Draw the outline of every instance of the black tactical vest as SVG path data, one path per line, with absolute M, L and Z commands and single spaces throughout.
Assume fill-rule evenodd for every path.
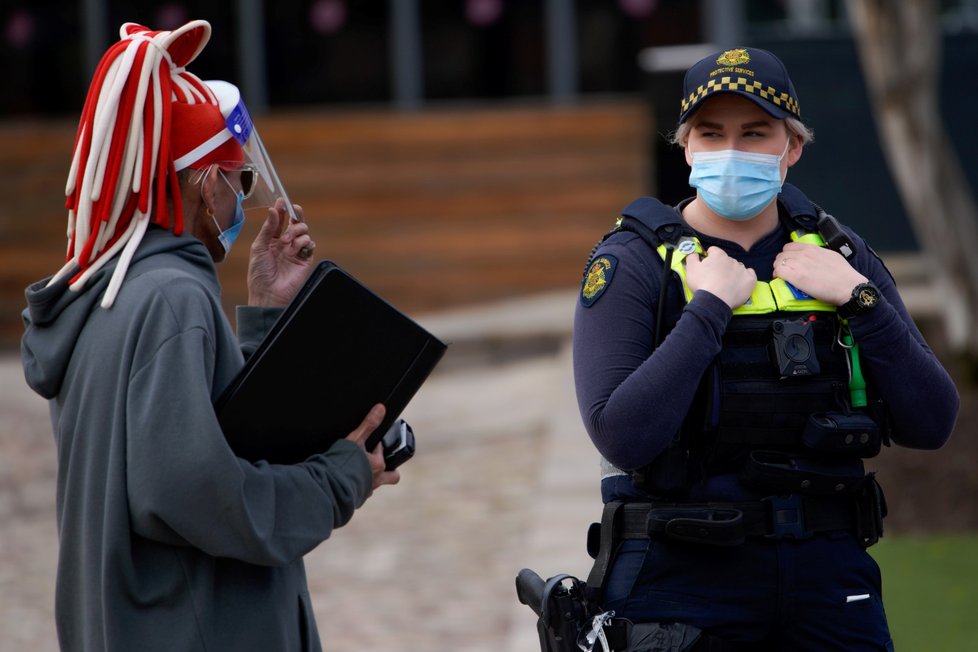
M 744 482 L 762 492 L 826 494 L 857 491 L 865 475 L 861 459 L 877 455 L 883 434 L 879 425 L 883 411 L 876 401 L 864 402 L 858 376 L 853 384 L 851 369 L 858 369 L 858 350 L 854 351 L 845 323 L 837 317 L 835 307 L 810 298 L 779 278 L 758 283 L 749 301 L 737 309 L 722 339 L 722 350 L 704 376 L 681 430 L 671 445 L 648 466 L 632 474 L 634 483 L 654 496 L 680 497 L 693 485 L 712 475 L 739 473 Z M 659 304 L 666 302 L 666 288 L 679 282 L 685 302 L 693 296 L 686 283 L 683 261 L 691 252 L 703 253 L 698 240 L 675 209 L 645 197 L 626 208 L 616 230 L 633 230 L 657 250 L 665 265 Z M 818 209 L 788 184 L 784 185 L 795 206 L 809 207 L 810 216 L 803 210 L 789 213 L 798 227 L 791 235 L 796 240 L 826 246 L 815 228 Z M 658 345 L 672 325 L 663 323 L 661 304 L 655 331 Z

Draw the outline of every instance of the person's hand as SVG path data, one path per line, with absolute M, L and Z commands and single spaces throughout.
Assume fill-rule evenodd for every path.
M 853 288 L 858 284 L 868 282 L 867 278 L 850 265 L 840 253 L 830 249 L 811 244 L 792 242 L 785 245 L 781 252 L 775 258 L 773 271 L 774 275 L 783 279 L 815 299 L 837 306 L 844 304 L 850 299 Z
M 398 470 L 386 471 L 382 443 L 378 443 L 373 451 L 367 451 L 365 445 L 368 438 L 380 424 L 385 414 L 385 407 L 377 403 L 370 411 L 358 427 L 345 438 L 359 445 L 367 456 L 373 476 L 372 491 L 383 485 L 392 485 L 399 483 L 400 477 Z
M 302 219 L 302 208 L 293 204 L 299 222 L 291 222 L 284 200 L 279 198 L 274 207 L 269 208 L 267 217 L 251 247 L 248 274 L 249 306 L 279 307 L 287 305 L 303 285 L 313 266 L 312 255 L 315 245 L 309 234 L 309 227 Z
M 705 257 L 701 258 L 697 253 L 690 254 L 685 258 L 687 284 L 692 291 L 705 290 L 723 300 L 733 310 L 745 303 L 755 288 L 757 278 L 755 272 L 729 256 L 721 249 L 715 246 L 708 249 Z

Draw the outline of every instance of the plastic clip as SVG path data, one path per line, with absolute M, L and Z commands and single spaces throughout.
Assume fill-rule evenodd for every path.
M 806 539 L 811 537 L 813 533 L 805 528 L 803 507 L 800 495 L 796 494 L 781 496 L 770 496 L 762 499 L 762 502 L 770 504 L 771 510 L 771 522 L 773 531 L 765 536 L 772 539 L 790 538 L 795 539 Z

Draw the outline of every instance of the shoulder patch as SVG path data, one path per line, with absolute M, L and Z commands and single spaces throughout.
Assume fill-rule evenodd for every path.
M 581 302 L 584 307 L 591 307 L 607 289 L 611 282 L 618 262 L 614 256 L 605 254 L 596 258 L 589 267 L 581 291 Z

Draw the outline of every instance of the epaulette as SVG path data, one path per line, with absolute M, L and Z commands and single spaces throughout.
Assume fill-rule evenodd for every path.
M 789 219 L 798 227 L 806 231 L 813 232 L 817 230 L 817 210 L 813 202 L 795 186 L 789 183 L 784 183 L 778 197 L 779 203 L 785 210 Z
M 636 232 L 654 251 L 661 243 L 675 244 L 684 235 L 694 235 L 693 231 L 683 221 L 677 208 L 663 203 L 659 200 L 651 197 L 639 197 L 624 208 L 613 229 L 606 233 L 592 248 L 583 272 L 586 277 L 595 253 L 607 238 L 621 231 Z
M 622 217 L 620 221 L 622 229 L 632 231 L 638 234 L 654 248 L 664 243 L 675 243 L 684 235 L 693 235 L 692 231 L 684 222 L 679 211 L 676 207 L 667 205 L 652 197 L 641 197 L 628 205 L 622 212 Z
M 855 244 L 835 218 L 809 199 L 797 188 L 791 184 L 784 183 L 778 199 L 786 210 L 789 218 L 801 228 L 810 232 L 818 232 L 824 241 L 827 247 L 840 253 L 846 260 L 851 260 L 855 255 L 857 250 Z

